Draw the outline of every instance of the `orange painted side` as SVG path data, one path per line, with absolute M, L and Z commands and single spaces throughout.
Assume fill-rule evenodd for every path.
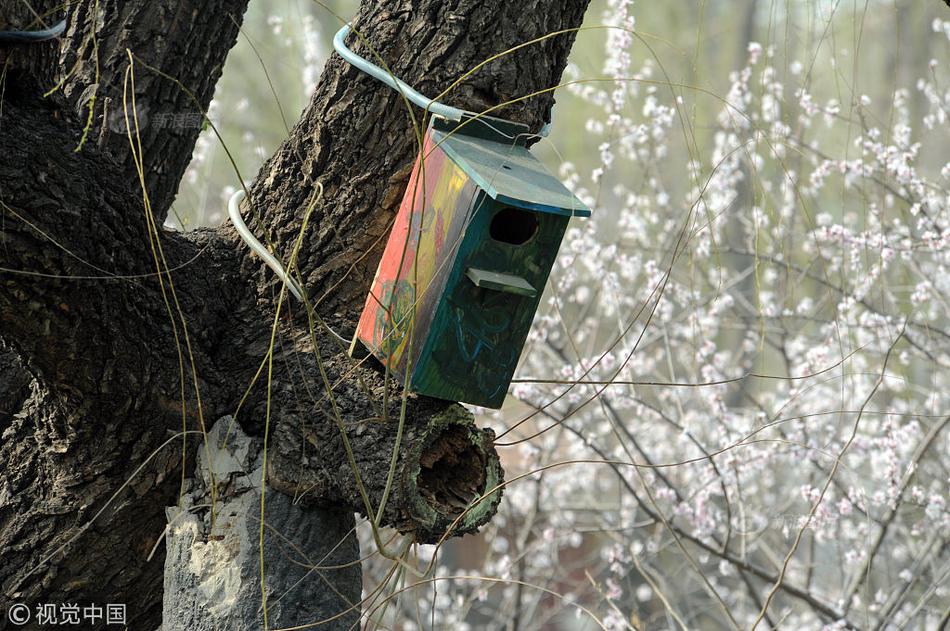
M 452 265 L 464 222 L 459 220 L 459 214 L 468 213 L 476 188 L 461 169 L 438 148 L 433 148 L 431 137 L 427 135 L 424 153 L 426 157 L 424 167 L 418 157 L 416 162 L 358 325 L 357 336 L 379 359 L 402 378 L 405 362 L 414 353 L 407 353 L 411 343 L 414 350 L 422 347 L 441 284 Z

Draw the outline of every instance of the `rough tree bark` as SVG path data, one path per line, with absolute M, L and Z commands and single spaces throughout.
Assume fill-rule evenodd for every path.
M 0 49 L 7 66 L 0 132 L 0 358 L 0 609 L 12 602 L 125 602 L 131 629 L 155 629 L 161 616 L 162 558 L 147 558 L 165 528 L 165 507 L 177 504 L 182 465 L 191 473 L 197 440 L 183 444 L 176 432 L 197 430 L 234 411 L 267 353 L 275 305 L 274 279 L 228 227 L 182 234 L 159 230 L 157 242 L 170 272 L 157 274 L 146 208 L 123 128 L 122 94 L 129 48 L 135 56 L 135 97 L 139 107 L 145 185 L 155 226 L 166 216 L 200 129 L 148 126 L 149 114 L 205 111 L 248 0 L 86 0 L 69 5 L 67 36 L 58 43 Z M 298 235 L 304 208 L 320 182 L 325 192 L 305 234 L 298 265 L 318 314 L 340 333 L 350 335 L 414 157 L 413 134 L 400 99 L 334 57 L 291 136 L 262 168 L 251 189 L 249 220 L 285 256 Z M 362 507 L 345 460 L 315 358 L 320 353 L 370 497 L 378 506 L 394 440 L 400 390 L 390 383 L 391 410 L 379 409 L 385 379 L 376 366 L 348 358 L 334 338 L 319 331 L 315 349 L 298 306 L 286 305 L 274 355 L 268 483 L 321 512 L 313 519 L 346 532 Z M 396 73 L 433 96 L 481 59 L 543 34 L 580 25 L 588 0 L 380 0 L 366 1 L 355 24 Z M 437 539 L 461 511 L 455 499 L 483 492 L 488 481 L 501 474 L 488 431 L 476 429 L 461 406 L 415 396 L 409 402 L 406 437 L 400 446 L 396 486 L 382 522 L 427 542 Z M 565 34 L 492 63 L 468 80 L 445 100 L 476 111 L 557 84 L 574 37 Z M 251 435 L 262 435 L 267 391 L 259 379 L 236 418 Z M 496 112 L 538 128 L 550 116 L 551 94 Z M 0 16 L 7 27 L 30 27 L 19 0 L 0 0 Z M 494 512 L 492 502 L 485 508 L 451 533 L 472 532 Z M 192 96 L 148 66 L 176 77 Z M 60 81 L 60 89 L 45 99 L 42 92 Z

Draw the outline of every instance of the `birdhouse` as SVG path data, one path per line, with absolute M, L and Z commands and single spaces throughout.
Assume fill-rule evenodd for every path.
M 527 150 L 528 129 L 524 125 L 482 116 L 453 123 L 434 117 L 425 137 L 424 148 L 417 160 L 362 313 L 354 341 L 360 341 L 412 391 L 437 398 L 499 408 L 503 402 L 564 233 L 572 216 L 590 216 L 590 211 Z

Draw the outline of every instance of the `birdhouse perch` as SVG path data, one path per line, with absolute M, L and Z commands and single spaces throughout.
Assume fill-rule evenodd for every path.
M 527 150 L 528 129 L 523 125 L 489 117 L 468 117 L 457 123 L 434 117 L 425 137 L 423 153 L 418 157 L 361 316 L 354 341 L 364 345 L 414 392 L 438 398 L 498 408 L 503 402 L 570 217 L 590 215 L 590 211 Z

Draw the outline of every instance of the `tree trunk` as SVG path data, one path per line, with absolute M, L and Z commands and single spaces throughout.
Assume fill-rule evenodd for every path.
M 204 112 L 246 6 L 246 0 L 87 0 L 69 6 L 68 29 L 56 56 L 55 43 L 2 49 L 0 55 L 16 54 L 0 116 L 0 337 L 5 345 L 0 351 L 0 431 L 0 609 L 14 603 L 126 603 L 129 629 L 153 629 L 162 612 L 162 553 L 148 557 L 165 530 L 165 507 L 180 504 L 182 467 L 191 472 L 204 429 L 228 413 L 252 436 L 263 436 L 269 394 L 262 378 L 244 395 L 268 353 L 276 303 L 272 275 L 228 227 L 180 234 L 161 229 L 201 126 L 167 127 L 168 114 Z M 401 98 L 333 57 L 292 135 L 263 167 L 251 190 L 251 226 L 285 256 L 299 233 L 305 208 L 319 181 L 325 190 L 305 233 L 298 265 L 319 317 L 345 336 L 351 333 L 414 157 L 414 138 Z M 350 359 L 330 334 L 307 334 L 308 317 L 298 305 L 285 303 L 272 362 L 268 483 L 297 499 L 315 527 L 326 532 L 349 532 L 355 511 L 366 512 L 344 452 L 337 420 L 345 427 L 372 507 L 379 507 L 394 445 L 401 392 L 374 364 Z M 407 2 L 366 1 L 355 26 L 401 78 L 434 96 L 477 62 L 529 39 L 580 24 L 588 0 Z M 490 432 L 476 429 L 469 414 L 456 404 L 411 396 L 397 459 L 395 483 L 381 522 L 424 541 L 472 532 L 492 517 L 498 495 L 459 520 L 465 501 L 485 493 L 501 475 Z M 561 35 L 487 65 L 445 99 L 475 111 L 557 84 L 574 36 Z M 553 99 L 549 94 L 494 112 L 538 127 L 548 118 Z M 142 177 L 138 175 L 125 133 L 126 113 L 139 123 Z M 139 110 L 122 107 L 128 65 L 127 47 L 135 52 L 133 93 Z M 21 1 L 0 0 L 2 16 Z M 41 94 L 58 80 L 63 85 L 49 98 Z M 332 384 L 333 407 L 322 375 Z M 381 409 L 385 388 L 391 409 Z
M 260 521 L 262 461 L 261 440 L 245 436 L 240 428 L 232 426 L 233 417 L 224 417 L 211 429 L 212 448 L 207 455 L 199 450 L 198 470 L 180 506 L 169 509 L 162 631 L 209 631 L 264 628 L 260 574 L 261 542 Z M 300 506 L 293 497 L 265 488 L 266 526 L 263 533 L 263 558 L 267 569 L 268 625 L 272 628 L 292 628 L 324 621 L 320 628 L 347 630 L 358 626 L 361 577 L 357 539 L 350 520 L 342 519 L 331 510 Z M 210 512 L 197 507 L 211 503 L 210 486 L 216 484 L 216 518 L 213 525 Z M 215 464 L 215 480 L 209 474 L 208 459 Z

